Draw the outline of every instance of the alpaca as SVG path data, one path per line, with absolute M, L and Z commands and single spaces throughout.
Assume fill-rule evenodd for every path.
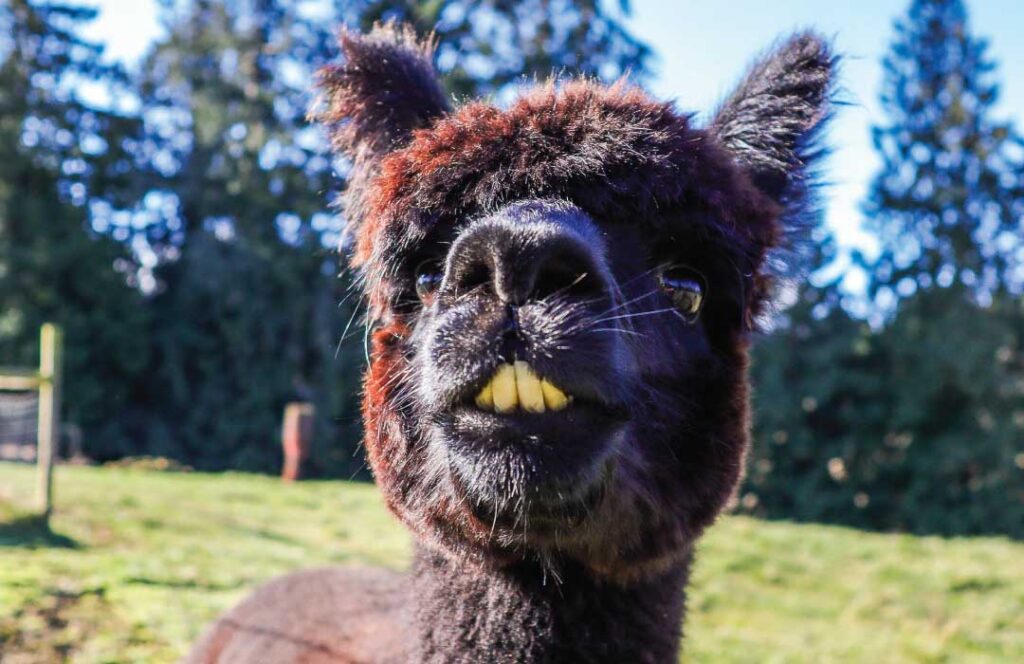
M 589 79 L 538 84 L 503 110 L 480 100 L 451 107 L 432 66 L 432 44 L 393 24 L 363 34 L 342 33 L 342 62 L 321 72 L 322 111 L 334 148 L 352 162 L 344 203 L 352 266 L 361 276 L 368 309 L 370 352 L 363 407 L 368 461 L 389 508 L 414 535 L 413 565 L 409 573 L 331 568 L 301 572 L 272 581 L 212 625 L 188 659 L 194 662 L 667 662 L 676 660 L 682 633 L 685 592 L 696 540 L 727 504 L 741 476 L 748 439 L 747 346 L 801 233 L 817 220 L 812 177 L 820 130 L 828 116 L 835 60 L 826 42 L 812 33 L 795 34 L 759 59 L 709 122 L 703 126 L 625 82 L 605 86 Z

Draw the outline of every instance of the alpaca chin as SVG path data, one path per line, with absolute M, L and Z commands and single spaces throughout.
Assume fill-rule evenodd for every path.
M 342 34 L 343 62 L 323 71 L 324 120 L 336 148 L 353 162 L 345 202 L 347 232 L 354 238 L 351 266 L 361 274 L 371 329 L 363 408 L 367 457 L 388 507 L 415 535 L 411 575 L 320 570 L 276 580 L 218 621 L 197 647 L 190 661 L 613 661 L 668 662 L 677 659 L 687 578 L 695 542 L 724 508 L 740 480 L 749 437 L 747 349 L 753 326 L 777 287 L 779 257 L 796 254 L 790 242 L 815 223 L 814 159 L 822 153 L 815 140 L 828 113 L 834 59 L 825 41 L 810 33 L 795 35 L 758 61 L 706 127 L 623 81 L 607 87 L 589 79 L 538 85 L 503 110 L 479 101 L 451 109 L 431 64 L 431 44 L 418 42 L 411 30 L 385 24 L 367 35 Z

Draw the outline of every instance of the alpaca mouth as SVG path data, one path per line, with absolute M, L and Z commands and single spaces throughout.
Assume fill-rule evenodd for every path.
M 577 456 L 584 457 L 607 438 L 631 420 L 632 410 L 622 391 L 626 382 L 612 370 L 597 379 L 593 374 L 582 376 L 566 367 L 517 359 L 499 364 L 476 379 L 451 388 L 451 400 L 433 413 L 433 422 L 446 432 L 447 446 L 454 451 L 473 455 L 499 449 L 517 448 L 537 458 L 558 457 L 559 464 Z
M 477 407 L 483 411 L 504 414 L 512 413 L 520 409 L 529 413 L 559 412 L 572 403 L 573 397 L 567 394 L 548 379 L 539 377 L 532 366 L 526 361 L 517 360 L 513 364 L 506 363 L 499 365 L 493 375 L 476 396 L 474 400 Z
M 528 522 L 531 531 L 554 530 L 560 532 L 579 526 L 603 498 L 603 468 L 619 448 L 633 418 L 627 398 L 629 381 L 613 366 L 581 361 L 579 353 L 560 359 L 508 353 L 514 360 L 482 366 L 474 376 L 449 384 L 444 404 L 431 413 L 432 443 L 440 458 L 445 459 L 453 483 L 482 523 L 518 532 Z
M 567 395 L 565 408 L 532 412 L 521 406 L 504 413 L 470 404 L 454 408 L 436 421 L 434 441 L 444 453 L 449 475 L 477 519 L 486 524 L 519 533 L 528 527 L 531 533 L 560 532 L 581 527 L 602 501 L 611 466 L 629 430 L 629 420 L 600 403 L 584 398 L 569 400 Z

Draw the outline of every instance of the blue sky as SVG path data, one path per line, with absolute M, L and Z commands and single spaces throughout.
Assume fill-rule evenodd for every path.
M 870 143 L 870 125 L 882 120 L 877 100 L 882 72 L 880 62 L 892 36 L 892 21 L 906 10 L 910 0 L 862 0 L 830 3 L 819 0 L 731 0 L 722 3 L 703 0 L 632 0 L 633 16 L 628 20 L 634 33 L 651 45 L 657 56 L 650 86 L 659 97 L 675 99 L 680 109 L 707 112 L 727 93 L 753 57 L 779 37 L 797 29 L 812 28 L 833 39 L 837 51 L 844 56 L 840 81 L 844 98 L 850 105 L 840 109 L 829 136 L 834 151 L 827 166 L 828 181 L 826 219 L 844 249 L 874 250 L 870 236 L 863 231 L 859 206 L 878 163 Z M 989 54 L 996 59 L 1003 90 L 998 113 L 1024 126 L 1024 0 L 967 0 L 973 32 L 990 40 Z M 152 0 L 91 0 L 101 11 L 101 17 L 88 29 L 88 36 L 108 43 L 108 57 L 133 61 L 160 32 Z M 861 275 L 850 273 L 845 286 L 854 291 L 860 290 Z

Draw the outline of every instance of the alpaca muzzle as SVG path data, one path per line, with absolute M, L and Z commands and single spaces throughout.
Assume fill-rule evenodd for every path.
M 455 298 L 466 293 L 482 288 L 505 305 L 519 306 L 554 296 L 586 299 L 607 297 L 612 281 L 604 253 L 604 243 L 595 225 L 581 209 L 565 203 L 548 201 L 527 201 L 514 204 L 473 222 L 459 234 L 449 253 L 441 293 Z

